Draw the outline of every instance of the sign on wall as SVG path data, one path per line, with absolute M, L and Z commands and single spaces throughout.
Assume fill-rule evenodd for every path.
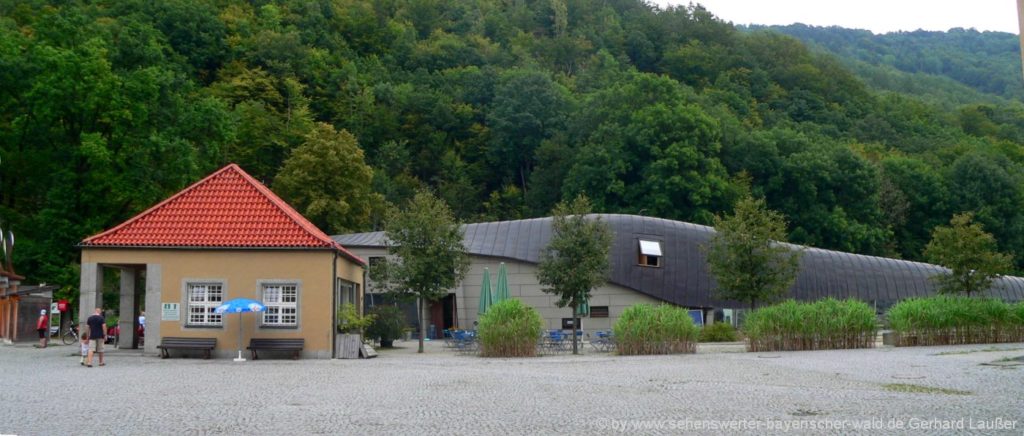
M 180 321 L 180 303 L 162 303 L 162 321 Z

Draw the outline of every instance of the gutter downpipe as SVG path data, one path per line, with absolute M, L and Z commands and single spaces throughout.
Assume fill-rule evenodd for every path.
M 331 352 L 332 359 L 336 358 L 337 349 L 336 345 L 337 337 L 337 326 L 338 322 L 337 315 L 337 308 L 338 304 L 337 297 L 337 265 L 338 253 L 335 249 L 334 252 L 332 264 L 332 281 L 331 279 L 332 287 L 332 323 L 330 330 L 332 347 Z

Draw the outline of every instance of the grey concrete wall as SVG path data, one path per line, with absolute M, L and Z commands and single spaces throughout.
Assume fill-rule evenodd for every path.
M 146 270 L 145 293 L 145 305 L 147 312 L 145 331 L 144 353 L 149 354 L 158 354 L 159 350 L 156 348 L 159 344 L 160 332 L 160 327 L 162 316 L 161 296 L 162 270 L 160 264 L 146 264 Z
M 132 268 L 120 268 L 120 281 L 119 290 L 120 294 L 119 317 L 118 325 L 120 333 L 117 345 L 121 348 L 133 348 L 135 344 L 134 340 L 135 336 L 137 320 L 137 315 L 135 310 L 136 296 L 135 288 L 136 276 L 136 270 Z
M 557 307 L 558 298 L 543 292 L 536 275 L 537 271 L 536 265 L 526 263 L 472 255 L 470 268 L 464 280 L 452 292 L 456 294 L 458 314 L 458 325 L 463 328 L 473 328 L 474 323 L 478 318 L 478 308 L 484 268 L 489 270 L 492 291 L 496 290 L 498 270 L 501 262 L 505 262 L 508 274 L 509 294 L 538 310 L 548 329 L 561 329 L 562 319 L 571 317 L 571 309 Z M 580 317 L 583 331 L 604 330 L 610 329 L 626 307 L 639 303 L 657 304 L 661 301 L 632 290 L 613 284 L 607 284 L 592 291 L 591 306 L 609 306 L 609 318 Z M 348 250 L 365 259 L 386 254 L 385 249 L 353 247 Z M 373 291 L 372 282 L 366 289 Z
M 98 263 L 81 263 L 79 314 L 78 318 L 80 325 L 80 331 L 84 331 L 86 319 L 93 314 L 97 304 L 102 304 L 102 293 L 103 269 Z

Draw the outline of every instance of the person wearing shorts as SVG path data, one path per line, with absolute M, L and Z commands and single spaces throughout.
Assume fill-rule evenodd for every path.
M 105 366 L 103 354 L 103 347 L 106 337 L 106 325 L 105 318 L 103 317 L 101 308 L 96 308 L 94 314 L 87 319 L 87 323 L 89 330 L 89 337 L 90 347 L 86 363 L 86 367 L 92 367 L 93 355 L 98 353 L 99 357 L 99 366 Z

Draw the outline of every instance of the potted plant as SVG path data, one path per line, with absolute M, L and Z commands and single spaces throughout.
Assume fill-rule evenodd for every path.
M 360 315 L 355 305 L 349 304 L 344 304 L 340 306 L 337 313 L 338 325 L 337 327 L 340 334 L 337 341 L 337 351 L 336 353 L 339 358 L 359 358 L 359 349 L 362 345 L 362 335 L 366 328 L 373 322 L 374 315 Z
M 392 348 L 394 340 L 402 338 L 406 327 L 405 314 L 396 306 L 386 305 L 377 306 L 370 312 L 374 319 L 367 329 L 366 333 L 368 338 L 379 340 L 381 347 Z
M 356 309 L 355 305 L 345 303 L 338 310 L 337 316 L 338 320 L 338 330 L 340 333 L 353 334 L 362 334 L 365 329 L 374 321 L 374 315 L 370 314 L 366 315 L 360 315 Z

